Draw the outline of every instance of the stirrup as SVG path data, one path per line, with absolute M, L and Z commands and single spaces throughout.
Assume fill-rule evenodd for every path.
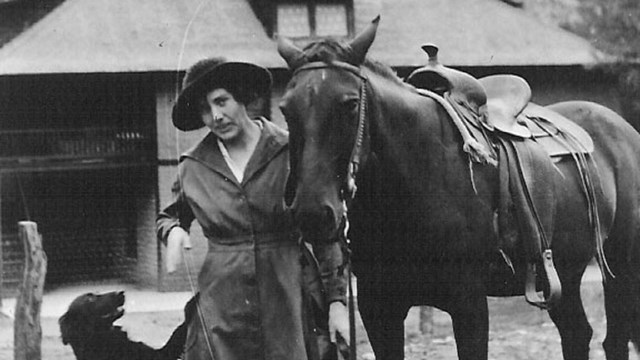
M 525 288 L 525 297 L 527 302 L 532 305 L 544 310 L 548 310 L 560 300 L 561 294 L 561 284 L 553 263 L 552 251 L 548 248 L 542 255 L 543 264 L 549 285 L 549 296 L 545 299 L 543 295 L 536 291 L 536 278 L 537 274 L 536 269 L 536 264 L 531 262 L 527 264 L 527 272 Z

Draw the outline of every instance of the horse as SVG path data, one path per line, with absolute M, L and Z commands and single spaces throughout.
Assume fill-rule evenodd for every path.
M 358 280 L 358 309 L 377 359 L 404 359 L 404 321 L 411 306 L 427 304 L 450 314 L 459 359 L 488 359 L 488 297 L 495 293 L 491 272 L 498 248 L 495 226 L 499 176 L 495 166 L 469 161 L 469 155 L 462 149 L 461 137 L 441 105 L 398 77 L 389 67 L 366 56 L 377 32 L 378 18 L 350 41 L 319 39 L 302 48 L 285 38 L 278 38 L 278 51 L 293 72 L 279 105 L 290 132 L 290 171 L 284 198 L 305 238 L 335 238 L 348 227 L 352 269 Z M 608 271 L 603 270 L 607 332 L 603 346 L 608 360 L 629 358 L 629 343 L 640 344 L 640 135 L 616 112 L 592 102 L 570 101 L 548 106 L 584 128 L 593 139 L 594 151 L 588 155 L 589 171 L 596 180 L 595 195 Z M 592 331 L 580 299 L 581 276 L 597 251 L 576 161 L 561 159 L 555 164 L 559 174 L 552 179 L 558 189 L 555 209 L 543 209 L 554 214 L 554 231 L 550 235 L 555 267 L 562 286 L 561 298 L 547 311 L 559 331 L 564 359 L 588 359 Z M 519 277 L 514 291 L 503 296 L 523 295 L 524 281 Z M 515 256 L 512 261 L 518 274 L 523 258 Z

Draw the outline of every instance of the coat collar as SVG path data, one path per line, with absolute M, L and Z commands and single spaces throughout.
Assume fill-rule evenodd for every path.
M 261 121 L 263 126 L 259 140 L 246 168 L 243 183 L 248 181 L 274 157 L 287 148 L 288 142 L 288 132 L 269 121 L 260 117 L 257 121 Z M 200 162 L 215 171 L 230 179 L 236 179 L 227 165 L 217 145 L 217 138 L 213 133 L 209 133 L 203 140 L 194 147 L 183 154 L 180 158 L 180 163 L 186 158 L 190 158 Z

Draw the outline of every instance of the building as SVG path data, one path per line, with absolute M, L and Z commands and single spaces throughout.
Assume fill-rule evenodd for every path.
M 275 33 L 290 37 L 302 45 L 314 37 L 329 35 L 350 38 L 380 13 L 382 20 L 369 56 L 393 67 L 401 77 L 428 61 L 420 46 L 428 42 L 439 45 L 441 62 L 478 75 L 505 72 L 520 74 L 531 83 L 536 101 L 543 104 L 565 99 L 593 100 L 617 109 L 615 83 L 595 67 L 606 58 L 585 40 L 560 29 L 542 25 L 523 10 L 498 0 L 395 0 L 333 0 L 329 1 L 245 0 L 67 0 L 0 49 L 0 212 L 3 282 L 5 289 L 13 289 L 20 276 L 22 256 L 15 223 L 26 218 L 38 222 L 49 261 L 47 287 L 79 281 L 126 280 L 163 290 L 188 289 L 189 281 L 186 270 L 168 277 L 163 270 L 163 249 L 155 238 L 155 215 L 169 200 L 179 154 L 203 136 L 204 132 L 185 133 L 174 130 L 169 115 L 185 69 L 196 61 L 211 55 L 224 55 L 230 59 L 255 62 L 273 70 L 275 84 L 271 96 L 256 104 L 252 111 L 270 116 L 275 122 L 284 123 L 276 104 L 290 75 L 283 60 L 278 56 L 273 38 Z M 195 272 L 203 258 L 205 241 L 196 241 L 190 268 Z M 203 238 L 195 228 L 196 240 Z

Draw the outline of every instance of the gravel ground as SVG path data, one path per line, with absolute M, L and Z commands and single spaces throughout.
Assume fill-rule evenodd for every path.
M 509 359 L 513 360 L 542 359 L 549 360 L 562 359 L 559 336 L 555 327 L 546 313 L 527 304 L 522 297 L 504 299 L 490 298 L 490 332 L 489 359 Z M 416 307 L 411 310 L 405 323 L 406 329 L 405 353 L 408 360 L 420 360 L 424 359 L 437 360 L 457 358 L 449 316 L 445 313 L 433 309 L 429 331 L 421 332 L 420 309 Z M 182 311 L 162 311 L 160 312 L 136 312 L 128 313 L 117 322 L 128 331 L 130 338 L 158 347 L 166 341 L 174 329 L 182 320 Z M 594 334 L 591 345 L 591 359 L 605 359 L 601 344 L 605 335 L 606 323 L 603 306 L 602 287 L 600 281 L 586 281 L 582 286 L 583 300 Z M 61 344 L 57 320 L 53 317 L 42 317 L 41 322 L 43 330 L 42 359 L 51 360 L 74 359 L 71 347 Z M 13 359 L 13 323 L 8 317 L 0 315 L 0 359 Z M 357 338 L 358 350 L 358 358 L 362 360 L 373 360 L 374 357 L 365 332 L 358 320 Z M 630 359 L 639 360 L 633 350 Z

